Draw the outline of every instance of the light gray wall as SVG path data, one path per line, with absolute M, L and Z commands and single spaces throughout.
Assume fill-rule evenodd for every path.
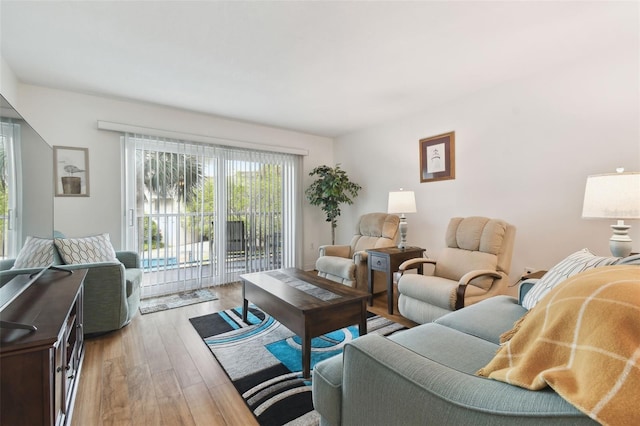
M 97 121 L 101 120 L 225 139 L 305 149 L 310 153 L 303 158 L 304 188 L 310 184 L 309 171 L 318 165 L 333 163 L 332 139 L 243 122 L 147 104 L 130 102 L 28 85 L 20 84 L 18 90 L 21 114 L 43 137 L 50 145 L 82 147 L 89 147 L 90 185 L 90 197 L 56 197 L 54 201 L 55 228 L 68 236 L 81 236 L 109 232 L 116 249 L 121 247 L 121 227 L 124 215 L 121 199 L 122 178 L 120 133 L 97 130 Z M 323 236 L 323 229 L 317 226 L 317 221 L 322 220 L 316 208 L 305 202 L 303 208 L 303 267 L 313 268 L 317 254 L 317 243 Z
M 407 215 L 409 225 L 408 243 L 426 248 L 429 255 L 436 257 L 444 245 L 444 233 L 450 217 L 478 215 L 502 218 L 518 227 L 512 270 L 512 281 L 516 280 L 526 266 L 547 269 L 572 252 L 586 247 L 600 255 L 609 255 L 610 220 L 582 220 L 581 215 L 585 182 L 589 174 L 614 172 L 616 167 L 624 167 L 628 171 L 640 171 L 640 101 L 638 40 L 605 51 L 596 53 L 591 57 L 482 91 L 420 114 L 337 138 L 335 156 L 352 178 L 364 188 L 355 205 L 345 208 L 338 227 L 340 241 L 349 241 L 355 217 L 365 212 L 386 210 L 388 192 L 401 187 L 415 191 L 418 213 Z M 420 183 L 419 139 L 450 131 L 456 131 L 456 179 L 447 181 Z M 640 221 L 633 221 L 634 251 L 640 251 Z

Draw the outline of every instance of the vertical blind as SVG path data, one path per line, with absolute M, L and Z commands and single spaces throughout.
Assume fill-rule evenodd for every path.
M 145 297 L 182 291 L 237 281 L 240 273 L 295 266 L 297 247 L 300 197 L 299 183 L 300 155 L 249 150 L 133 134 L 127 134 L 124 138 L 125 166 L 125 206 L 127 218 L 124 239 L 127 249 L 140 253 L 144 271 L 142 292 Z

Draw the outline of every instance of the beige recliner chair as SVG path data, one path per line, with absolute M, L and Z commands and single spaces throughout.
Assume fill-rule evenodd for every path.
M 363 291 L 368 291 L 368 279 L 367 254 L 365 250 L 376 248 L 391 247 L 397 244 L 397 239 L 399 220 L 399 216 L 383 213 L 369 213 L 361 216 L 356 225 L 356 232 L 349 245 L 326 245 L 319 247 L 319 257 L 316 263 L 316 267 L 319 276 L 356 288 Z M 374 293 L 386 291 L 386 281 L 382 279 L 377 279 L 374 275 Z
M 482 217 L 461 218 L 451 219 L 446 232 L 446 246 L 437 260 L 425 258 L 414 259 L 404 262 L 400 267 L 401 276 L 398 282 L 398 309 L 403 316 L 418 323 L 431 322 L 445 314 L 493 296 L 505 293 L 508 286 L 508 274 L 511 262 L 515 233 L 515 227 L 501 220 Z M 433 270 L 432 275 L 404 273 L 408 269 L 416 268 L 424 264 L 423 271 Z M 426 264 L 435 265 L 429 269 Z

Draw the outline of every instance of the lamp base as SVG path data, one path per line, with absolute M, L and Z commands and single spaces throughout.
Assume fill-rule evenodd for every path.
M 408 225 L 407 226 L 406 218 L 404 214 L 401 214 L 400 218 L 399 229 L 401 239 L 400 242 L 397 247 L 400 249 L 404 250 L 406 247 L 406 237 Z
M 619 220 L 616 225 L 610 225 L 613 230 L 613 234 L 610 239 L 610 249 L 613 256 L 620 257 L 625 257 L 629 256 L 632 251 L 632 241 L 628 234 L 628 230 L 630 229 L 630 225 L 625 225 L 623 220 Z

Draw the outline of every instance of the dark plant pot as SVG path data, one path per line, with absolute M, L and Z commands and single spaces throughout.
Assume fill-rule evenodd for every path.
M 63 194 L 81 194 L 81 177 L 62 177 Z

